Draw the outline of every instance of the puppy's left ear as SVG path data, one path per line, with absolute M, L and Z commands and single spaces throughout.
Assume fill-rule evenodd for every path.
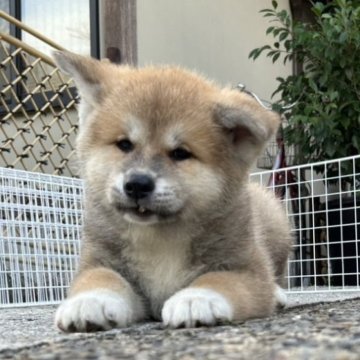
M 97 104 L 101 103 L 106 96 L 106 91 L 109 87 L 108 85 L 116 80 L 117 78 L 116 74 L 120 71 L 120 67 L 110 63 L 107 61 L 100 61 L 96 59 L 80 55 L 66 51 L 54 51 L 52 55 L 55 62 L 60 69 L 74 79 L 77 88 L 81 99 L 79 107 L 79 116 L 81 128 L 85 124 L 87 119 L 93 110 L 96 108 Z
M 228 137 L 230 145 L 234 149 L 236 158 L 241 162 L 251 166 L 256 159 L 260 155 L 266 144 L 275 133 L 280 125 L 280 115 L 264 108 L 253 98 L 249 95 L 236 90 L 224 89 L 221 94 L 220 101 L 218 99 L 215 109 L 215 118 L 218 124 L 222 126 Z
M 95 59 L 77 54 L 67 51 L 54 51 L 52 54 L 54 60 L 58 67 L 65 73 L 71 76 L 74 80 L 82 99 L 91 104 L 101 101 L 102 96 L 102 85 L 106 80 L 106 64 Z

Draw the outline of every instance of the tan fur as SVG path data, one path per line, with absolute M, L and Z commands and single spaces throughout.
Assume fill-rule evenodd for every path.
M 164 320 L 170 326 L 192 326 L 197 323 L 213 324 L 222 319 L 239 320 L 268 315 L 275 309 L 275 284 L 282 284 L 291 242 L 288 222 L 281 206 L 271 194 L 255 185 L 248 183 L 249 170 L 267 142 L 278 128 L 279 116 L 264 109 L 250 96 L 228 88 L 223 89 L 196 74 L 174 67 L 136 69 L 93 60 L 69 53 L 55 53 L 55 59 L 61 68 L 73 76 L 82 98 L 79 111 L 80 129 L 77 146 L 80 172 L 85 181 L 86 194 L 84 234 L 79 272 L 70 291 L 72 302 L 66 301 L 58 310 L 57 319 L 65 330 L 87 331 L 89 322 L 97 324 L 96 328 L 106 329 L 112 326 L 124 326 L 133 321 L 151 317 Z M 126 194 L 125 185 L 134 174 L 150 177 L 156 186 L 148 197 L 133 200 Z M 77 308 L 88 308 L 92 302 L 84 296 L 90 291 L 92 297 L 104 291 L 94 316 L 89 320 L 87 312 L 78 312 Z M 114 304 L 122 302 L 117 296 L 127 298 L 132 316 L 126 318 Z M 174 160 L 171 154 L 181 147 L 192 154 L 187 160 Z M 125 139 L 133 145 L 130 151 L 119 150 L 118 142 Z M 199 309 L 190 315 L 191 295 Z M 145 304 L 144 311 L 132 306 L 132 302 Z M 107 307 L 115 321 L 104 317 Z M 147 215 L 141 216 L 140 209 L 145 209 Z M 201 312 L 202 300 L 207 311 Z
M 93 290 L 99 288 L 106 288 L 113 291 L 121 293 L 126 293 L 130 288 L 129 284 L 117 273 L 109 269 L 103 268 L 91 268 L 93 269 L 86 270 L 81 273 L 81 275 L 74 279 L 69 296 L 74 296 L 81 292 Z
M 240 273 L 230 272 L 211 272 L 203 275 L 196 279 L 190 286 L 215 290 L 227 298 L 231 303 L 234 309 L 234 319 L 241 321 L 251 318 L 265 316 L 271 314 L 275 308 L 275 299 L 268 295 L 274 292 L 274 283 L 269 279 L 259 278 L 251 272 L 244 272 Z M 266 271 L 264 275 L 266 278 Z

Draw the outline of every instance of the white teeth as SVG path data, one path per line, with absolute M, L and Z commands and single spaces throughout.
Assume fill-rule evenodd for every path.
M 145 208 L 140 206 L 138 209 L 138 211 L 141 213 L 143 213 L 147 210 Z

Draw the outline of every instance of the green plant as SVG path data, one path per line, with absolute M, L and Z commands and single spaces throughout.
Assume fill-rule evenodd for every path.
M 298 163 L 313 162 L 359 154 L 360 149 L 360 0 L 333 0 L 328 5 L 318 2 L 311 4 L 315 22 L 311 24 L 292 21 L 289 13 L 285 10 L 278 10 L 278 5 L 276 1 L 272 1 L 272 8 L 262 10 L 263 16 L 270 19 L 271 25 L 266 32 L 269 36 L 273 36 L 274 42 L 251 51 L 249 57 L 255 60 L 259 56 L 264 53 L 275 62 L 282 59 L 284 63 L 295 60 L 302 65 L 302 72 L 285 78 L 277 77 L 278 86 L 272 95 L 279 94 L 281 98 L 278 102 L 274 103 L 274 109 L 281 111 L 283 105 L 287 105 L 296 102 L 290 111 L 285 111 L 286 123 L 284 127 L 284 139 L 287 144 L 296 146 Z

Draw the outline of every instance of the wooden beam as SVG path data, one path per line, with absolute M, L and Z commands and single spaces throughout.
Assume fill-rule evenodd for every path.
M 311 10 L 312 6 L 312 5 L 311 1 L 307 0 L 308 1 L 300 0 L 290 0 L 290 6 L 293 18 L 295 21 L 299 21 L 307 23 L 314 23 L 314 15 Z
M 292 15 L 294 21 L 307 23 L 310 24 L 315 24 L 315 16 L 311 9 L 312 9 L 313 4 L 311 0 L 290 0 L 290 7 Z M 301 63 L 295 58 L 293 62 L 293 72 L 295 76 L 303 72 L 303 64 Z M 329 4 L 329 0 L 317 0 L 325 4 Z
M 290 7 L 293 19 L 296 22 L 314 23 L 314 15 L 311 10 L 312 4 L 310 0 L 290 0 Z M 299 62 L 296 57 L 293 60 L 293 74 L 296 75 L 303 73 L 303 63 Z
M 99 2 L 100 10 L 100 27 L 101 57 L 108 57 L 112 62 L 129 64 L 133 65 L 137 65 L 137 27 L 136 4 L 136 0 L 102 0 Z

